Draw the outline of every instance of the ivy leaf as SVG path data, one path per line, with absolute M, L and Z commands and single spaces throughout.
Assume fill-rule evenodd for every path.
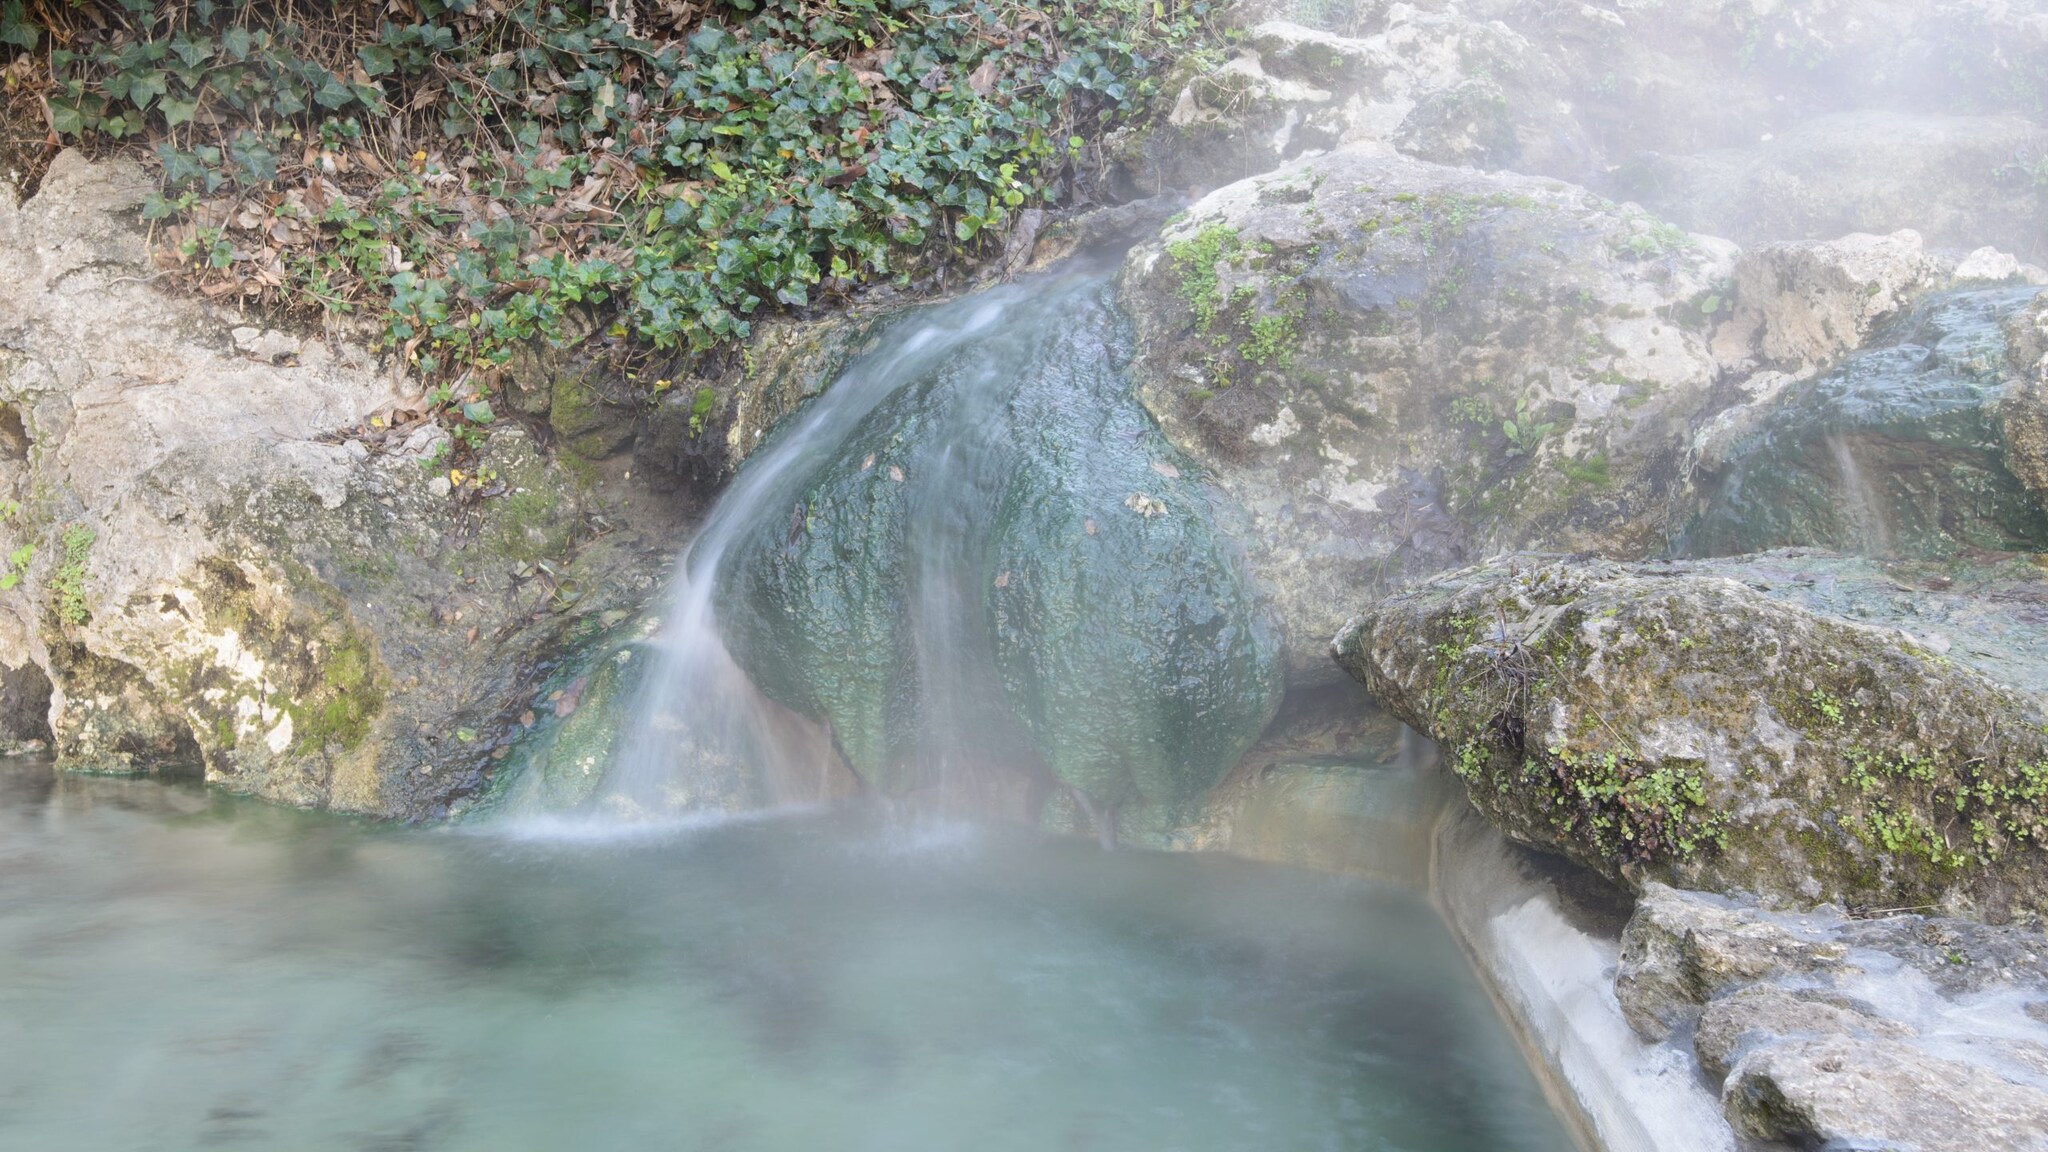
M 91 122 L 97 120 L 97 116 L 91 116 L 77 103 L 60 98 L 53 98 L 48 101 L 52 130 L 61 136 L 77 136 L 83 134 Z
M 370 44 L 358 50 L 358 57 L 366 73 L 372 77 L 381 77 L 397 70 L 396 57 L 392 49 L 381 44 Z
M 495 418 L 495 414 L 489 402 L 484 400 L 463 403 L 461 410 L 463 417 L 472 423 L 483 425 L 491 424 Z
M 167 127 L 176 127 L 191 121 L 196 114 L 200 101 L 196 96 L 187 99 L 167 96 L 159 102 L 159 111 L 163 114 Z
M 36 49 L 40 39 L 40 29 L 28 21 L 22 0 L 7 0 L 0 4 L 0 44 L 12 45 L 27 50 Z

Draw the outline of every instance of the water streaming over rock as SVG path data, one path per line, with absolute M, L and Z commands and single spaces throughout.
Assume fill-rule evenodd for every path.
M 2003 461 L 1998 407 L 2010 375 L 2004 325 L 2042 290 L 2033 286 L 1949 291 L 1925 299 L 1866 349 L 1851 354 L 1838 367 L 1744 416 L 1746 427 L 1703 455 L 1705 503 L 1680 548 L 1682 555 L 1723 556 L 1787 546 L 1816 546 L 1873 557 L 1939 557 L 1964 549 L 2034 552 L 2048 547 L 2048 516 Z
M 1047 810 L 1112 839 L 1118 829 L 1157 840 L 1183 819 L 1264 727 L 1279 699 L 1277 628 L 1262 614 L 1225 531 L 1231 510 L 1191 464 L 1172 450 L 1127 387 L 1130 341 L 1103 268 L 1084 263 L 906 315 L 886 327 L 831 386 L 755 451 L 690 547 L 610 771 L 568 806 L 606 819 L 820 797 L 850 770 L 863 788 L 890 798 L 928 798 L 1036 819 Z

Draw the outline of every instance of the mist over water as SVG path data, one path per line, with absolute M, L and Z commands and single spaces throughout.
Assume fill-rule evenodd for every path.
M 602 844 L 376 828 L 143 781 L 52 780 L 45 764 L 0 767 L 0 1147 L 65 1152 L 253 1147 L 308 1149 L 813 1149 L 1410 1150 L 1414 1152 L 1559 1152 L 1571 1146 L 1433 911 L 1413 894 L 1221 859 L 1118 852 L 948 821 L 897 822 L 854 811 L 719 822 Z

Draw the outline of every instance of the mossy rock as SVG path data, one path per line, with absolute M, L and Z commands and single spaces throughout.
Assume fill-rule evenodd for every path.
M 871 408 L 728 549 L 718 576 L 718 619 L 735 656 L 763 690 L 782 704 L 827 723 L 850 765 L 871 788 L 896 796 L 938 786 L 962 755 L 1069 787 L 1138 833 L 1160 833 L 1222 775 L 1263 727 L 1278 699 L 1277 642 L 1216 519 L 1227 512 L 1190 463 L 1171 450 L 1125 386 L 1128 339 L 1099 279 L 1068 274 L 898 322 L 872 352 L 877 365 L 931 342 L 954 341 Z M 1005 308 L 1002 324 L 986 324 L 982 309 Z
M 1917 589 L 1859 562 L 1821 554 L 1776 553 L 1740 561 L 1640 566 L 1519 554 L 1441 577 L 1395 596 L 1346 627 L 1334 646 L 1339 662 L 1404 719 L 1439 741 L 1477 808 L 1513 837 L 1636 885 L 1658 879 L 1688 887 L 1755 892 L 1778 903 L 1893 907 L 1940 902 L 1995 917 L 2048 907 L 2048 653 L 2029 640 L 2048 598 L 2041 576 L 2005 575 L 1994 593 L 1958 593 L 1954 576 L 1931 576 Z M 1994 644 L 1930 629 L 1940 620 L 2005 639 Z

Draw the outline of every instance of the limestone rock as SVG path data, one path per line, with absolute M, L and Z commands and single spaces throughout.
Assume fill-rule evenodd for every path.
M 2011 570 L 2012 600 L 1956 593 L 1954 578 L 1928 571 L 1918 587 L 1855 562 L 1794 552 L 1726 562 L 1634 565 L 1518 555 L 1447 575 L 1393 596 L 1346 627 L 1334 647 L 1339 661 L 1400 716 L 1441 742 L 1476 806 L 1509 835 L 1639 886 L 1656 879 L 1721 890 L 1747 890 L 1784 905 L 1831 901 L 1878 908 L 1941 902 L 1998 917 L 2022 910 L 2048 911 L 2048 826 L 2041 821 L 2048 792 L 2048 677 L 2037 636 L 2045 605 L 2039 573 L 2025 566 Z M 1951 642 L 1938 621 L 1948 614 L 1971 623 Z
M 1937 284 L 1939 263 L 1925 251 L 1920 234 L 1907 230 L 1885 235 L 1854 234 L 1826 242 L 1773 244 L 1745 252 L 1735 264 L 1731 318 L 1714 335 L 1716 357 L 1729 367 L 1762 366 L 1798 373 L 1829 366 L 1845 351 L 1858 347 L 1881 324 L 1899 316 L 1912 300 Z
M 1828 1038 L 1767 1046 L 1743 1059 L 1730 1074 L 1724 1096 L 1726 1112 L 1738 1131 L 1749 1138 L 1809 1146 L 1909 1148 L 1922 1152 L 2035 1152 L 2048 1147 L 2048 1091 L 2008 1081 L 1980 1067 L 1874 1039 Z
M 1801 995 L 1776 986 L 1760 985 L 1745 988 L 1706 1005 L 1692 1041 L 1702 1067 L 1714 1081 L 1725 1080 L 1745 1051 L 1772 1045 L 1788 1037 L 1830 1037 L 1838 1034 L 1875 1039 L 1897 1039 L 1914 1035 L 1910 1027 L 1863 1012 L 1848 1004 L 1813 994 Z
M 625 533 L 585 546 L 586 498 L 520 428 L 496 425 L 458 488 L 444 468 L 428 474 L 449 436 L 429 423 L 394 429 L 370 423 L 418 403 L 403 377 L 350 344 L 263 330 L 154 287 L 137 208 L 150 184 L 136 167 L 63 154 L 26 204 L 0 203 L 0 504 L 0 552 L 30 557 L 0 598 L 0 632 L 49 680 L 48 729 L 63 769 L 149 772 L 203 765 L 208 779 L 286 803 L 410 818 L 441 816 L 481 794 L 516 729 L 506 714 L 520 684 L 609 603 L 644 596 L 666 548 Z
M 1698 1020 L 1702 1007 L 1731 990 L 1780 974 L 1804 975 L 1840 964 L 1848 948 L 1803 925 L 1748 914 L 1738 903 L 1703 893 L 1680 892 L 1658 883 L 1646 885 L 1622 937 L 1622 954 L 1616 977 L 1616 992 L 1629 1025 L 1646 1038 L 1661 1039 Z
M 841 438 L 814 443 L 747 498 L 758 512 L 719 553 L 717 613 L 733 656 L 771 699 L 830 726 L 835 744 L 869 787 L 896 797 L 947 785 L 964 761 L 1005 779 L 1060 785 L 1088 811 L 1077 823 L 1157 840 L 1186 818 L 1264 726 L 1278 700 L 1276 642 L 1217 523 L 1229 512 L 1192 463 L 1174 452 L 1125 388 L 1126 339 L 1100 280 L 1070 271 L 906 318 L 834 383 L 825 403 L 862 404 Z
M 1508 547 L 1535 546 L 1641 556 L 1663 548 L 1686 448 L 1686 424 L 1705 403 L 1716 377 L 1702 304 L 1732 272 L 1734 250 L 1559 183 L 1450 168 L 1372 150 L 1320 155 L 1215 192 L 1126 261 L 1119 294 L 1138 328 L 1137 391 L 1177 447 L 1203 462 L 1250 515 L 1249 561 L 1287 622 L 1290 682 L 1308 684 L 1332 677 L 1322 646 L 1350 607 L 1410 581 Z
M 1998 407 L 2005 466 L 2028 487 L 2044 509 L 2048 509 L 2048 296 L 2038 297 L 2032 306 L 2014 315 L 2007 327 L 2011 379 Z

